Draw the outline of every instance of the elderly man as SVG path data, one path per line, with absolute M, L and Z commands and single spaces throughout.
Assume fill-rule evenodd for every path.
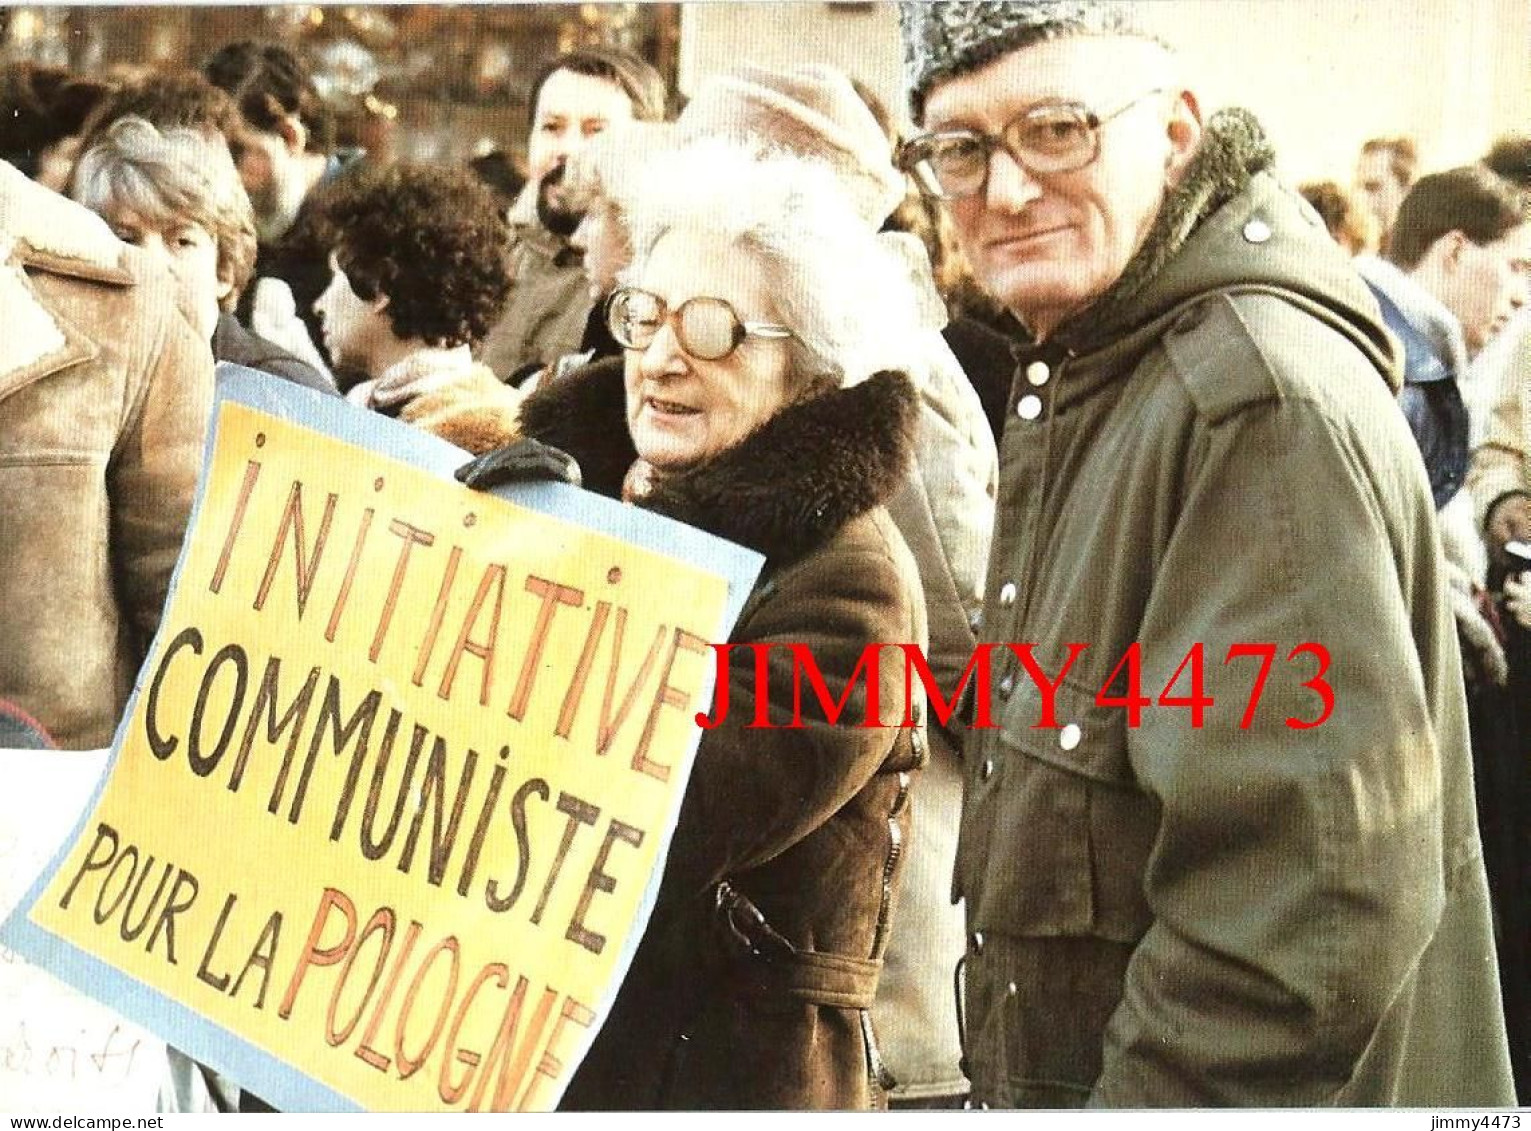
M 1236 110 L 1204 119 L 1168 53 L 1114 4 L 981 2 L 904 7 L 913 112 L 925 132 L 907 142 L 901 161 L 929 191 L 944 196 L 978 278 L 1024 325 L 1002 447 L 999 514 L 984 612 L 984 638 L 1018 645 L 993 652 L 993 696 L 978 698 L 980 731 L 970 746 L 956 882 L 970 921 L 962 1015 L 974 1103 L 998 1106 L 1255 1104 L 1452 1105 L 1513 1103 L 1472 791 L 1458 650 L 1445 593 L 1431 497 L 1411 436 L 1392 400 L 1397 365 L 1374 301 L 1314 217 L 1270 176 L 1271 153 L 1254 119 Z

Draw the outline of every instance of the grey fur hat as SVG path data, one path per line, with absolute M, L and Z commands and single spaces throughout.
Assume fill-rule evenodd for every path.
M 935 83 L 975 71 L 1007 53 L 1033 43 L 1079 35 L 1121 34 L 1151 38 L 1138 14 L 1138 4 L 1108 0 L 945 0 L 941 2 L 902 1 L 899 6 L 911 114 L 917 123 L 923 119 L 925 95 Z

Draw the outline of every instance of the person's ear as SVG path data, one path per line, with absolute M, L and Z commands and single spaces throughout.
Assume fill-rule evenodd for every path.
M 1452 230 L 1441 235 L 1426 250 L 1420 261 L 1420 266 L 1431 265 L 1444 276 L 1454 275 L 1460 269 L 1468 239 L 1460 230 Z
M 1166 129 L 1169 142 L 1169 150 L 1166 161 L 1166 184 L 1173 187 L 1179 183 L 1199 147 L 1203 131 L 1202 116 L 1199 103 L 1194 93 L 1188 90 L 1180 90 L 1172 103 Z
M 1444 263 L 1448 271 L 1455 272 L 1461 268 L 1469 241 L 1467 236 L 1459 230 L 1453 230 L 1442 237 L 1446 242 Z
M 288 114 L 279 119 L 277 123 L 277 131 L 282 138 L 285 146 L 291 154 L 296 155 L 303 153 L 306 148 L 308 137 L 308 129 L 296 115 Z
M 221 306 L 224 301 L 233 293 L 234 287 L 232 280 L 226 276 L 220 271 L 217 281 L 217 287 L 216 296 Z

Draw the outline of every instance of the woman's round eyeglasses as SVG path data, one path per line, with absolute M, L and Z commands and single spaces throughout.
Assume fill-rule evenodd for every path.
M 672 310 L 660 296 L 635 287 L 621 287 L 612 293 L 605 305 L 606 324 L 614 339 L 627 350 L 645 350 L 651 344 L 662 326 L 672 324 L 679 345 L 686 353 L 699 360 L 713 361 L 725 359 L 749 337 L 780 339 L 793 337 L 792 330 L 779 324 L 742 320 L 732 306 L 723 299 L 705 296 L 692 297 Z

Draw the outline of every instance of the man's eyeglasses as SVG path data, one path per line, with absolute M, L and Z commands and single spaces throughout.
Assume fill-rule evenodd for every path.
M 1002 148 L 1031 176 L 1070 172 L 1091 164 L 1100 154 L 1100 127 L 1139 103 L 1163 90 L 1155 87 L 1108 111 L 1098 113 L 1075 101 L 1048 101 L 1036 104 L 1007 123 L 998 135 L 967 129 L 933 132 L 914 137 L 900 147 L 898 166 L 914 177 L 923 193 L 941 199 L 955 199 L 985 192 L 993 151 Z
M 741 320 L 732 306 L 723 299 L 703 296 L 693 297 L 671 310 L 663 299 L 652 293 L 635 287 L 621 287 L 612 293 L 605 306 L 606 324 L 617 343 L 629 350 L 646 350 L 666 322 L 672 323 L 679 344 L 686 353 L 699 360 L 714 361 L 727 357 L 749 337 L 781 339 L 794 336 L 789 328 L 777 324 Z

